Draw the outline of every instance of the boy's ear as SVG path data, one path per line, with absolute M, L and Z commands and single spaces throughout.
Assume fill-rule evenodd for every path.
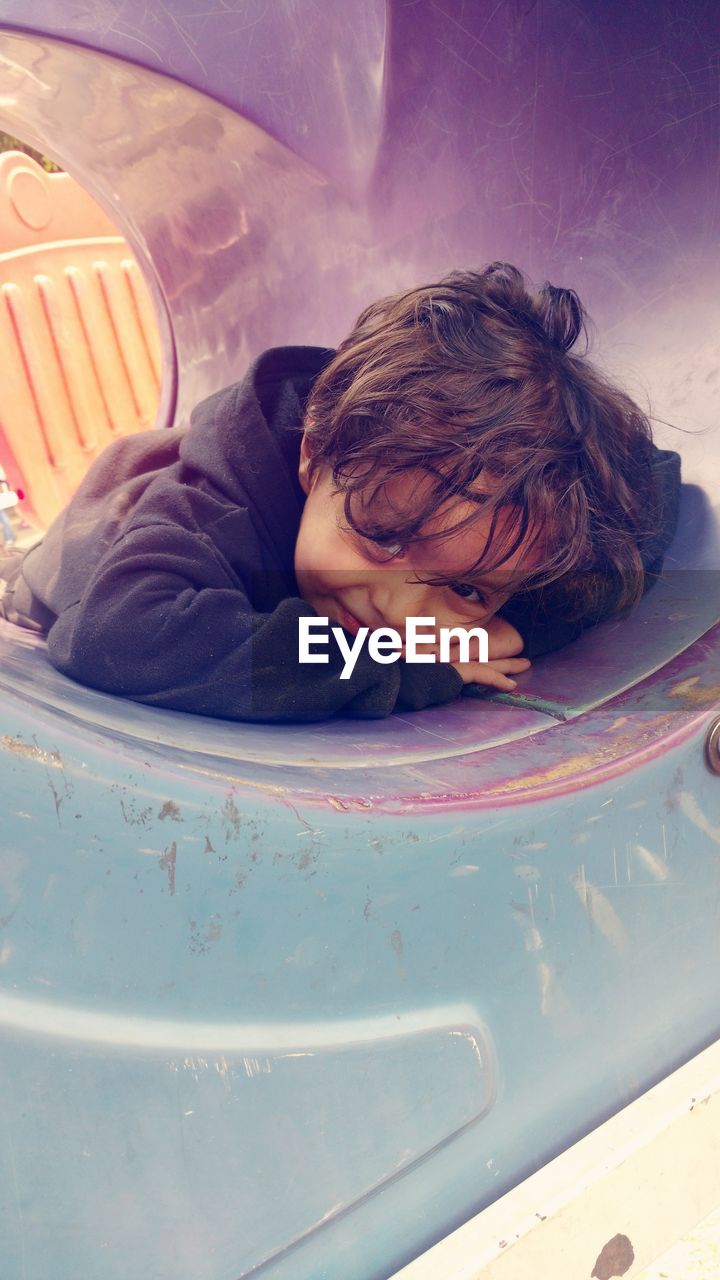
M 298 471 L 298 477 L 301 487 L 306 495 L 309 494 L 317 477 L 317 471 L 311 476 L 310 454 L 307 428 L 303 433 L 300 450 L 300 457 Z

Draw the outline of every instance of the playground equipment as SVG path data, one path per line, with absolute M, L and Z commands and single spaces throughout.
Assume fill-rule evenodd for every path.
M 71 496 L 95 456 L 118 435 L 155 425 L 160 381 L 160 358 L 157 328 L 147 288 L 127 244 L 102 209 L 68 173 L 48 174 L 29 156 L 11 151 L 0 156 L 0 339 L 2 343 L 5 394 L 0 417 L 0 453 L 20 478 L 36 521 L 45 528 Z
M 350 8 L 323 0 L 222 5 L 204 13 L 186 3 L 72 9 L 50 0 L 5 1 L 0 8 L 0 122 L 79 178 L 134 249 L 155 306 L 163 358 L 158 425 L 184 421 L 197 399 L 241 375 L 250 356 L 274 342 L 336 342 L 370 297 L 457 267 L 507 257 L 532 275 L 576 287 L 598 325 L 597 356 L 657 413 L 657 441 L 683 452 L 682 522 L 663 577 L 634 614 L 535 664 L 514 693 L 363 726 L 349 722 L 279 728 L 223 723 L 140 707 L 75 686 L 49 667 L 39 638 L 1 627 L 0 734 L 6 803 L 0 852 L 0 1060 L 4 1097 L 0 1174 L 5 1210 L 3 1277 L 52 1274 L 54 1280 L 291 1278 L 377 1280 L 415 1259 L 524 1182 L 719 1039 L 717 896 L 720 889 L 720 599 L 717 289 L 709 266 L 717 252 L 715 19 L 701 2 L 680 16 L 646 5 L 371 3 Z M 597 1261 L 623 1225 L 602 1212 L 579 1240 L 589 1275 L 630 1274 L 627 1250 Z M 668 1226 L 659 1220 L 632 1249 L 635 1263 Z M 472 1254 L 435 1273 L 459 1280 L 482 1254 Z M 545 1269 L 562 1275 L 557 1243 Z

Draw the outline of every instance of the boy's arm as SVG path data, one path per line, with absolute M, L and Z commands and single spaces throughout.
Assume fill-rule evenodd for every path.
M 401 661 L 386 666 L 373 661 L 364 645 L 349 680 L 339 679 L 345 660 L 330 634 L 327 664 L 301 664 L 298 660 L 299 618 L 317 616 L 311 606 L 297 597 L 284 599 L 272 613 L 257 613 L 211 538 L 172 524 L 159 524 L 130 529 L 106 554 L 78 602 L 63 612 L 48 632 L 48 654 L 55 667 L 82 684 L 151 705 L 230 719 L 267 722 L 306 722 L 324 719 L 338 712 L 357 718 L 382 718 L 394 710 L 415 710 L 453 700 L 463 690 L 462 678 L 447 664 L 411 666 Z

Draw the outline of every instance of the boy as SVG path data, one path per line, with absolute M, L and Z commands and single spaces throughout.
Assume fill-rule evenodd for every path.
M 315 348 L 278 348 L 261 355 L 241 382 L 209 398 L 194 411 L 190 427 L 144 433 L 118 441 L 96 461 L 72 501 L 35 549 L 3 566 L 5 618 L 48 632 L 48 658 L 62 671 L 83 684 L 153 705 L 239 720 L 308 722 L 338 713 L 370 719 L 452 701 L 468 686 L 510 690 L 532 657 L 569 641 L 605 617 L 625 615 L 659 573 L 678 518 L 679 456 L 653 446 L 650 425 L 636 406 L 570 350 L 585 323 L 576 294 L 547 285 L 531 294 L 517 268 L 495 262 L 481 272 L 454 273 L 436 285 L 414 289 L 368 307 L 338 352 Z M 381 664 L 364 649 L 346 680 L 342 647 L 332 638 L 326 664 L 299 661 L 301 620 L 320 616 L 352 638 L 361 626 L 405 628 L 408 617 L 432 617 L 439 627 L 485 627 L 489 640 L 489 662 L 452 661 Z

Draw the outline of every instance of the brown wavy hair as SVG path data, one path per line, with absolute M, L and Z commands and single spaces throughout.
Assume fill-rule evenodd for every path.
M 573 290 L 551 286 L 529 287 L 521 271 L 509 263 L 494 262 L 480 271 L 455 271 L 440 281 L 382 299 L 367 307 L 313 386 L 305 416 L 311 467 L 330 466 L 335 486 L 344 494 L 345 520 L 360 536 L 404 545 L 430 537 L 422 528 L 450 498 L 477 508 L 445 531 L 454 533 L 485 513 L 492 519 L 484 554 L 467 568 L 466 578 L 500 568 L 532 532 L 527 545 L 535 547 L 534 567 L 514 579 L 516 589 L 535 590 L 556 584 L 555 597 L 568 621 L 597 610 L 624 617 L 640 599 L 645 581 L 641 553 L 657 525 L 660 505 L 651 470 L 652 434 L 649 421 L 627 394 L 609 381 L 587 360 L 587 313 Z M 386 491 L 390 481 L 410 471 L 423 472 L 430 483 L 416 486 L 411 510 L 394 509 Z M 478 495 L 477 485 L 485 470 L 492 479 L 492 492 Z M 586 337 L 585 353 L 571 352 L 580 334 Z M 500 511 L 516 516 L 498 531 Z M 377 516 L 382 493 L 383 520 Z

